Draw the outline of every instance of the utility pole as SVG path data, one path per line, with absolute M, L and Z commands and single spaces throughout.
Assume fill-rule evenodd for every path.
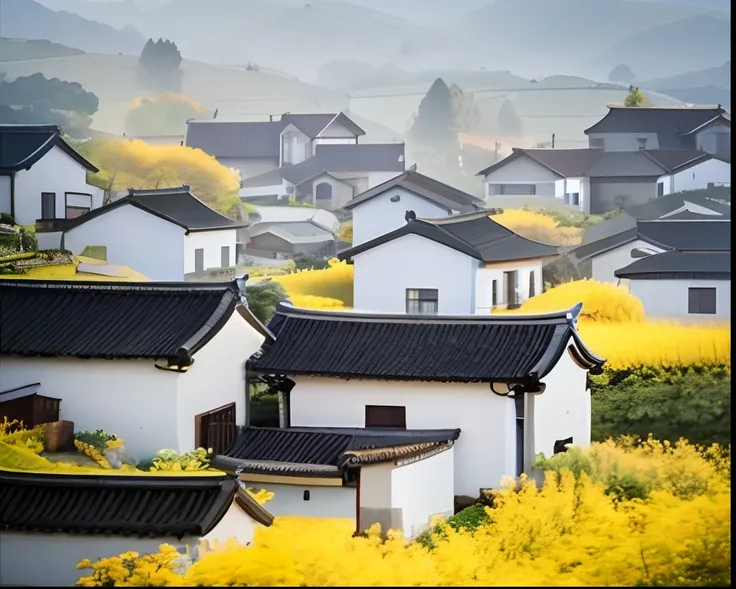
M 555 135 L 553 132 L 552 137 L 552 149 L 556 148 L 555 147 Z

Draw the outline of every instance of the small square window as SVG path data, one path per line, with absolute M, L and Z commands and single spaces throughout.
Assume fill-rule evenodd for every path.
M 406 313 L 416 315 L 438 315 L 438 289 L 406 289 Z
M 365 428 L 389 428 L 406 429 L 406 408 L 403 406 L 365 406 Z
M 716 288 L 688 288 L 688 294 L 689 298 L 688 305 L 688 314 L 716 314 Z

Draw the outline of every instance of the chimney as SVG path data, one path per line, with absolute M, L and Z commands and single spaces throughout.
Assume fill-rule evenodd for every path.
M 416 213 L 412 210 L 408 210 L 405 214 L 405 219 L 407 223 L 416 220 Z

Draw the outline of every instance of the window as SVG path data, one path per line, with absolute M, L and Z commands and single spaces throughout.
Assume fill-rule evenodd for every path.
M 304 490 L 303 493 L 303 500 L 305 501 L 309 501 L 311 497 L 310 490 Z
M 406 429 L 406 408 L 403 406 L 365 406 L 365 428 L 389 428 Z
M 194 254 L 194 259 L 195 257 L 194 264 L 195 268 L 194 269 L 195 272 L 200 272 L 204 271 L 204 250 L 200 248 L 199 249 L 195 249 Z
M 414 315 L 438 315 L 438 289 L 406 289 L 406 313 Z
M 716 314 L 716 288 L 689 288 L 688 291 L 689 298 L 688 313 L 693 314 Z
M 580 204 L 580 200 L 579 193 L 571 193 L 571 204 L 574 206 L 579 206 Z
M 316 185 L 315 190 L 315 198 L 318 200 L 324 200 L 332 201 L 332 185 L 326 182 L 323 182 Z
M 73 219 L 78 217 L 88 212 L 89 212 L 90 208 L 86 207 L 68 206 L 66 208 L 66 219 Z
M 657 197 L 661 197 L 664 196 L 664 182 L 658 182 L 657 187 Z
M 291 137 L 285 134 L 282 138 L 282 164 L 285 165 L 292 163 Z
M 509 195 L 536 195 L 536 184 L 488 184 L 488 196 Z
M 637 142 L 639 150 L 643 150 L 646 149 L 647 139 L 646 137 L 642 138 L 637 138 Z
M 593 149 L 605 149 L 605 139 L 603 138 L 590 138 L 589 143 L 589 147 Z
M 492 306 L 496 306 L 498 303 L 498 281 L 493 279 L 492 284 Z
M 55 210 L 56 212 L 56 194 L 51 192 L 43 192 L 41 195 L 42 199 L 41 204 L 41 219 L 46 220 L 55 219 L 56 217 Z
M 217 454 L 223 454 L 235 440 L 236 432 L 236 403 L 231 403 L 195 416 L 195 447 L 213 448 L 213 451 Z
M 225 268 L 230 266 L 230 246 L 221 246 L 221 267 Z
M 535 272 L 531 270 L 529 280 L 529 298 L 534 297 L 536 293 L 535 288 Z

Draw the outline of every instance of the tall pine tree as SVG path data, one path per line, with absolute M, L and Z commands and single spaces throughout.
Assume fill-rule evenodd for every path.
M 455 129 L 455 110 L 453 106 L 452 94 L 444 81 L 439 77 L 432 85 L 420 104 L 409 132 L 409 137 L 418 147 L 434 149 L 444 149 L 457 147 L 457 137 Z

